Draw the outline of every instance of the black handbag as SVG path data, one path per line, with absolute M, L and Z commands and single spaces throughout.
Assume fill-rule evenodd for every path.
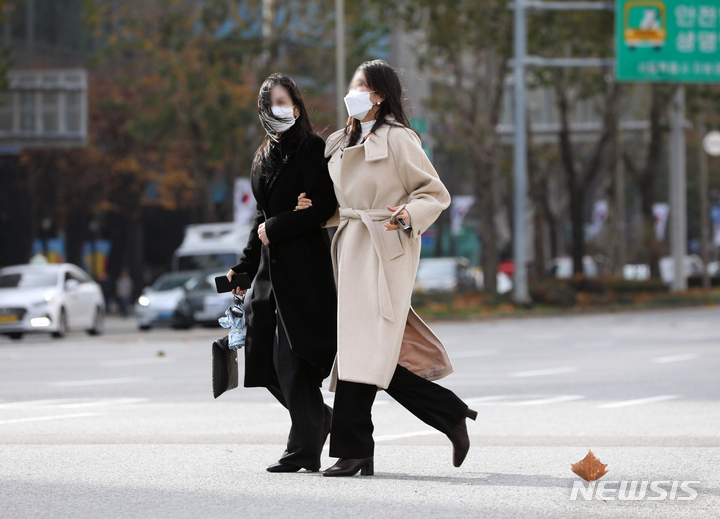
M 229 348 L 228 344 L 229 338 L 225 336 L 213 342 L 212 347 L 212 374 L 213 394 L 216 399 L 222 394 L 227 391 L 238 387 L 238 351 Z

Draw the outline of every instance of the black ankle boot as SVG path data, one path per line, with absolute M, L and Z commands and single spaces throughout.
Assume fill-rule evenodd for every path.
M 476 421 L 478 412 L 471 409 L 468 409 L 467 413 L 453 431 L 448 437 L 453 445 L 453 464 L 456 468 L 461 466 L 469 451 L 470 443 L 466 425 L 466 417 Z
M 345 459 L 341 458 L 331 467 L 323 472 L 323 476 L 330 477 L 345 477 L 354 476 L 359 470 L 362 476 L 363 475 L 369 476 L 374 475 L 374 468 L 373 457 L 358 459 Z

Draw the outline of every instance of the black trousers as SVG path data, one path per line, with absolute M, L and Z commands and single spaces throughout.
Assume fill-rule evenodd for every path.
M 332 419 L 332 409 L 324 403 L 320 387 L 322 380 L 319 368 L 292 351 L 284 326 L 278 315 L 278 322 L 273 350 L 274 371 L 271 375 L 271 382 L 268 389 L 283 406 L 289 410 L 292 423 L 286 449 L 279 461 L 310 470 L 319 470 L 321 453 L 325 438 L 325 431 L 329 430 Z
M 330 444 L 330 457 L 358 459 L 374 456 L 374 442 L 372 435 L 374 428 L 371 415 L 372 406 L 378 390 L 377 386 L 338 380 L 336 390 Z M 423 378 L 398 365 L 386 392 L 405 408 L 425 423 L 446 434 L 450 434 L 466 415 L 468 406 L 450 390 Z

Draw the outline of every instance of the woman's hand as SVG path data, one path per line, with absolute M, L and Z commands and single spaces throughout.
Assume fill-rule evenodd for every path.
M 264 222 L 259 225 L 258 230 L 258 235 L 262 242 L 266 245 L 270 245 L 269 239 L 268 238 L 266 234 L 265 226 L 265 222 Z
M 384 224 L 385 230 L 389 231 L 401 229 L 402 227 L 400 223 L 394 223 L 388 222 Z M 409 226 L 410 222 L 410 214 L 404 209 L 397 215 L 397 219 L 401 219 L 405 221 Z M 387 206 L 387 209 L 393 213 L 398 210 L 400 206 L 394 207 Z
M 312 206 L 312 200 L 306 197 L 306 193 L 301 193 L 299 197 L 298 198 L 298 204 L 295 209 L 296 211 L 306 209 Z
M 232 294 L 237 295 L 244 295 L 247 291 L 248 290 L 243 290 L 238 287 L 232 290 Z M 227 277 L 230 282 L 232 282 L 232 278 L 235 273 L 232 269 L 227 273 Z

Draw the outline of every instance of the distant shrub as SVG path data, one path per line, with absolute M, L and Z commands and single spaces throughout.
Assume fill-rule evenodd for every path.
M 531 285 L 529 291 L 534 302 L 537 303 L 563 307 L 570 307 L 575 305 L 577 301 L 577 292 L 572 286 L 569 280 L 548 279 Z
M 702 276 L 698 275 L 688 277 L 688 287 L 702 287 Z M 716 287 L 720 286 L 720 276 L 715 276 L 710 278 L 711 286 Z

